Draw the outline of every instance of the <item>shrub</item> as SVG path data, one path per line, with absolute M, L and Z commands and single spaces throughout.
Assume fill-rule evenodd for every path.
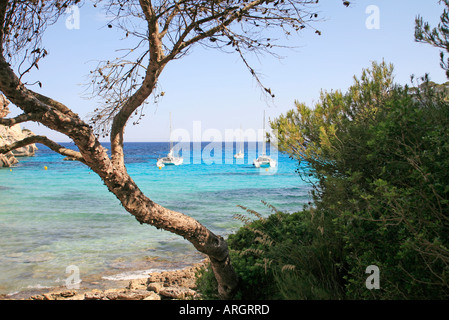
M 449 107 L 443 90 L 437 91 L 425 78 L 422 85 L 412 90 L 393 83 L 392 66 L 374 63 L 371 70 L 365 70 L 345 95 L 339 92 L 323 93 L 320 103 L 313 109 L 297 103 L 297 110 L 289 112 L 271 124 L 278 130 L 281 149 L 302 162 L 307 162 L 316 181 L 313 193 L 317 213 L 325 216 L 324 221 L 331 221 L 329 237 L 336 242 L 344 242 L 342 263 L 346 297 L 351 298 L 413 299 L 422 298 L 440 299 L 449 297 L 449 207 Z M 364 284 L 367 276 L 365 272 L 366 267 L 375 264 L 381 269 L 381 290 L 367 290 Z
M 240 299 L 449 299 L 449 107 L 447 91 L 423 78 L 423 84 L 411 89 L 393 83 L 393 67 L 384 63 L 373 63 L 372 68 L 364 71 L 346 93 L 336 92 L 322 93 L 320 101 L 313 109 L 296 102 L 297 108 L 272 122 L 272 127 L 277 131 L 280 150 L 298 160 L 301 177 L 312 183 L 313 206 L 293 214 L 279 212 L 273 208 L 274 213 L 266 218 L 248 209 L 243 208 L 258 219 L 248 221 L 241 216 L 246 225 L 228 239 L 233 263 L 241 280 Z M 380 290 L 368 290 L 364 284 L 368 276 L 365 271 L 369 265 L 376 265 L 380 271 Z
M 233 265 L 240 278 L 240 287 L 236 298 L 248 300 L 267 299 L 318 299 L 341 298 L 342 287 L 338 280 L 338 264 L 334 264 L 335 258 L 341 250 L 336 249 L 337 245 L 329 242 L 319 227 L 324 223 L 309 210 L 290 214 L 277 211 L 274 207 L 270 206 L 274 213 L 265 218 L 258 213 L 246 208 L 242 208 L 255 219 L 251 219 L 244 215 L 238 215 L 239 219 L 246 224 L 235 233 L 229 236 L 228 241 Z M 206 288 L 211 283 L 208 275 L 204 275 L 200 280 L 202 288 Z M 200 289 L 203 294 L 208 290 Z

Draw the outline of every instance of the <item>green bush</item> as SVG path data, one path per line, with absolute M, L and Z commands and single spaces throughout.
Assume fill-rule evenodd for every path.
M 413 90 L 393 84 L 393 66 L 374 63 L 371 70 L 365 70 L 345 95 L 339 92 L 323 93 L 320 103 L 312 109 L 297 103 L 297 110 L 293 110 L 273 122 L 272 126 L 278 130 L 281 149 L 302 163 L 306 162 L 312 167 L 310 171 L 317 182 L 314 186 L 314 203 L 317 213 L 324 215 L 330 231 L 329 238 L 344 243 L 341 263 L 346 297 L 354 299 L 412 299 L 421 298 L 440 299 L 449 297 L 449 207 L 449 106 L 442 90 L 438 91 L 427 81 Z M 381 290 L 367 290 L 365 268 L 370 265 L 377 265 L 381 272 Z
M 240 287 L 236 298 L 246 300 L 269 299 L 340 299 L 342 295 L 342 287 L 338 280 L 342 278 L 338 274 L 338 264 L 333 263 L 341 250 L 337 250 L 338 244 L 330 243 L 323 233 L 323 222 L 319 217 L 315 217 L 312 210 L 304 210 L 300 212 L 289 214 L 277 211 L 266 218 L 251 210 L 244 208 L 250 214 L 256 217 L 255 219 L 245 218 L 242 214 L 240 218 L 246 224 L 235 233 L 229 236 L 228 241 L 233 265 L 240 279 Z M 211 294 L 215 288 L 208 290 L 209 286 L 214 283 L 210 277 L 213 272 L 209 271 L 207 275 L 203 273 L 199 281 L 199 291 L 207 298 L 215 298 Z
M 449 299 L 449 107 L 447 91 L 423 78 L 422 84 L 413 88 L 399 86 L 393 82 L 393 67 L 384 63 L 373 63 L 372 68 L 363 71 L 346 93 L 338 92 L 322 93 L 320 101 L 312 108 L 296 102 L 297 108 L 273 121 L 272 126 L 277 131 L 280 150 L 297 159 L 301 176 L 312 183 L 313 205 L 293 215 L 276 211 L 266 218 L 246 208 L 247 212 L 256 216 L 256 220 L 246 222 L 243 228 L 228 238 L 233 264 L 241 280 L 239 299 Z M 380 271 L 380 289 L 369 290 L 365 284 L 368 276 L 365 271 L 369 265 L 376 265 Z
M 358 154 L 362 161 L 340 168 L 353 174 L 344 177 L 351 185 L 350 199 L 358 206 L 349 206 L 349 215 L 340 215 L 338 222 L 343 225 L 351 217 L 354 223 L 346 226 L 348 252 L 349 275 L 348 293 L 349 297 L 403 298 L 432 298 L 437 299 L 449 297 L 449 253 L 448 249 L 449 213 L 448 203 L 449 193 L 449 107 L 443 97 L 425 86 L 415 95 L 410 94 L 407 88 L 397 88 L 376 115 L 375 122 L 366 128 L 366 140 L 345 137 L 343 141 L 351 141 L 353 147 L 349 152 Z M 382 291 L 367 292 L 360 284 L 364 280 L 363 269 L 370 264 L 377 264 L 382 270 Z M 354 178 L 355 175 L 364 179 Z

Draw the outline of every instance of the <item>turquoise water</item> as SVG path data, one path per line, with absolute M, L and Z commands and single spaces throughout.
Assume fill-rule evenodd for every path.
M 44 146 L 38 145 L 39 149 L 34 157 L 22 158 L 16 168 L 0 168 L 0 294 L 8 294 L 29 289 L 64 285 L 70 273 L 66 273 L 66 267 L 73 266 L 79 267 L 79 276 L 83 282 L 98 279 L 124 279 L 150 271 L 182 267 L 202 259 L 190 243 L 178 236 L 138 222 L 122 208 L 119 202 L 105 187 L 99 177 L 85 166 L 77 162 L 67 161 Z M 284 211 L 293 212 L 298 210 L 309 201 L 309 186 L 301 180 L 295 171 L 297 163 L 284 154 L 277 153 L 278 165 L 276 169 L 256 169 L 251 165 L 256 146 L 246 144 L 245 159 L 234 160 L 232 156 L 235 152 L 235 146 L 223 145 L 209 154 L 208 143 L 202 143 L 201 150 L 208 150 L 208 155 L 213 154 L 216 163 L 196 152 L 192 144 L 189 153 L 183 153 L 185 164 L 178 166 L 167 166 L 161 169 L 156 167 L 157 158 L 167 154 L 167 143 L 126 143 L 125 147 L 128 172 L 148 197 L 166 207 L 194 217 L 214 232 L 224 236 L 235 231 L 241 224 L 233 215 L 245 213 L 236 205 L 241 205 L 267 215 L 271 212 L 260 201 L 265 201 Z

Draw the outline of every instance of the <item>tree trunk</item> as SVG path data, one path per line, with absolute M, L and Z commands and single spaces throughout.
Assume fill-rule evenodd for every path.
M 226 242 L 221 236 L 217 236 L 193 218 L 178 212 L 167 209 L 154 202 L 145 196 L 127 173 L 123 171 L 114 173 L 112 180 L 100 175 L 110 191 L 120 200 L 126 210 L 132 214 L 141 224 L 145 223 L 181 236 L 190 242 L 199 251 L 207 255 L 210 259 L 213 271 L 218 283 L 219 296 L 223 299 L 232 299 L 238 284 L 238 278 L 231 264 L 228 247 Z
M 228 247 L 226 242 L 221 236 L 217 236 L 193 218 L 178 212 L 170 210 L 161 206 L 147 198 L 127 174 L 125 171 L 115 175 L 124 177 L 124 181 L 119 183 L 107 183 L 109 190 L 116 195 L 127 211 L 131 213 L 141 223 L 145 223 L 181 236 L 190 242 L 199 251 L 207 255 L 210 259 L 213 270 L 218 283 L 218 292 L 221 299 L 229 299 L 233 297 L 238 283 L 238 279 L 230 260 Z
M 183 237 L 193 244 L 195 248 L 209 257 L 219 286 L 219 296 L 224 299 L 231 298 L 237 286 L 238 280 L 230 262 L 229 253 L 226 241 L 221 237 L 214 234 L 194 219 L 183 214 L 165 208 L 155 203 L 145 196 L 128 174 L 124 164 L 116 165 L 109 157 L 105 149 L 96 138 L 91 129 L 75 114 L 62 108 L 58 103 L 45 97 L 35 95 L 23 86 L 0 55 L 0 90 L 15 104 L 28 113 L 40 113 L 39 122 L 54 130 L 65 134 L 73 140 L 79 150 L 79 159 L 99 175 L 109 189 L 119 200 L 127 211 L 134 215 L 139 222 L 149 224 L 176 234 Z M 49 139 L 37 141 L 46 144 L 51 148 L 57 150 Z
M 39 142 L 45 144 L 53 150 L 65 155 L 71 155 L 89 167 L 100 176 L 108 188 L 119 200 L 127 211 L 136 217 L 139 222 L 148 224 L 182 236 L 194 245 L 196 249 L 209 257 L 219 286 L 219 296 L 224 299 L 232 298 L 238 283 L 236 274 L 230 262 L 229 252 L 226 241 L 221 237 L 214 234 L 194 219 L 181 213 L 170 210 L 155 203 L 145 196 L 127 173 L 124 161 L 123 146 L 123 134 L 126 123 L 131 115 L 148 97 L 152 92 L 157 82 L 157 78 L 167 62 L 161 63 L 163 56 L 162 43 L 159 37 L 158 24 L 150 2 L 141 0 L 141 5 L 147 19 L 149 31 L 150 53 L 151 57 L 145 78 L 141 87 L 130 97 L 114 119 L 111 132 L 111 158 L 96 137 L 91 127 L 87 124 L 75 113 L 61 103 L 30 90 L 22 83 L 4 57 L 3 46 L 5 16 L 7 5 L 6 1 L 0 2 L 0 90 L 10 101 L 23 110 L 24 114 L 6 122 L 11 123 L 15 121 L 36 121 L 71 138 L 80 152 L 66 149 L 45 137 L 39 136 L 18 142 L 21 146 L 28 143 Z M 1 152 L 6 152 L 13 146 L 3 146 Z

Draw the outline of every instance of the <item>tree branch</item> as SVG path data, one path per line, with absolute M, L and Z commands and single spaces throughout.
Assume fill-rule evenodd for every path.
M 5 126 L 10 127 L 17 124 L 29 121 L 33 121 L 38 119 L 41 114 L 39 113 L 28 113 L 30 114 L 23 113 L 13 118 L 9 118 L 5 119 L 5 118 L 0 119 L 0 125 L 4 125 Z
M 123 137 L 124 133 L 124 129 L 128 120 L 136 109 L 142 105 L 151 94 L 157 82 L 159 76 L 165 64 L 162 64 L 161 61 L 164 55 L 161 40 L 159 36 L 159 27 L 158 22 L 150 1 L 144 0 L 140 0 L 140 4 L 147 22 L 148 28 L 148 37 L 150 58 L 148 64 L 145 77 L 140 87 L 123 105 L 119 111 L 114 117 L 111 128 L 111 158 L 116 168 L 124 168 Z
M 0 52 L 2 56 L 3 54 L 3 40 L 5 35 L 4 30 L 5 19 L 7 4 L 8 4 L 7 1 L 1 1 L 0 4 Z
M 85 161 L 80 152 L 75 151 L 64 147 L 51 140 L 45 136 L 34 135 L 36 136 L 31 136 L 15 142 L 8 145 L 0 146 L 0 153 L 4 154 L 10 151 L 32 144 L 36 143 L 40 143 L 47 146 L 52 150 L 62 155 L 67 156 L 73 158 L 78 161 L 86 164 Z
M 170 53 L 166 56 L 164 60 L 168 62 L 168 61 L 172 60 L 185 48 L 205 38 L 209 37 L 213 35 L 218 31 L 222 30 L 223 26 L 227 26 L 237 18 L 238 14 L 236 14 L 238 7 L 229 7 L 220 12 L 216 14 L 215 13 L 200 20 L 194 21 L 187 25 L 183 33 L 179 37 Z M 224 22 L 217 25 L 206 32 L 203 32 L 196 36 L 186 41 L 184 41 L 190 33 L 201 25 L 212 21 L 228 15 L 234 11 L 233 15 Z
M 66 106 L 63 104 L 59 102 L 48 97 L 28 89 L 28 91 L 34 95 L 38 100 L 67 115 L 77 117 L 77 115 Z

